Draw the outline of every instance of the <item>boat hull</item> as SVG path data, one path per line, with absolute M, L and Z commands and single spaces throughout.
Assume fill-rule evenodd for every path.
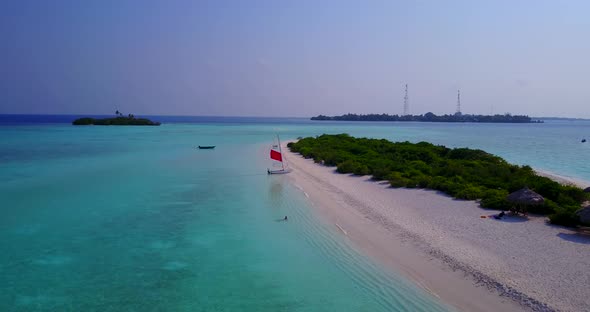
M 214 146 L 198 146 L 199 149 L 213 149 L 216 147 Z
M 269 175 L 272 174 L 286 174 L 292 171 L 289 169 L 282 169 L 280 170 L 267 170 L 267 172 Z

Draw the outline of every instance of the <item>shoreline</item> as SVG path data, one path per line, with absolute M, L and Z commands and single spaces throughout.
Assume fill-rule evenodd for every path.
M 590 182 L 576 178 L 571 177 L 557 174 L 549 171 L 538 169 L 532 168 L 537 175 L 549 178 L 550 179 L 563 185 L 567 185 L 576 186 L 584 189 L 590 186 Z
M 552 311 L 556 310 L 576 311 L 590 305 L 589 290 L 582 289 L 590 277 L 590 265 L 584 260 L 590 258 L 590 237 L 580 237 L 570 229 L 545 224 L 545 217 L 532 216 L 526 221 L 511 217 L 501 221 L 480 217 L 498 212 L 480 208 L 476 202 L 456 200 L 436 191 L 417 189 L 392 189 L 389 185 L 371 180 L 367 177 L 353 176 L 335 173 L 335 168 L 322 166 L 291 152 L 285 147 L 289 163 L 294 170 L 288 176 L 307 196 L 319 218 L 352 243 L 354 247 L 388 269 L 401 274 L 442 301 L 461 311 Z

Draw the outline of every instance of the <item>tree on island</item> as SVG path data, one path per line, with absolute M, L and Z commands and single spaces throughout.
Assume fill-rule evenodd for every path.
M 128 114 L 126 118 L 123 114 L 123 113 L 118 110 L 117 109 L 115 113 L 118 119 L 119 118 L 124 118 L 133 119 L 135 118 L 133 114 Z

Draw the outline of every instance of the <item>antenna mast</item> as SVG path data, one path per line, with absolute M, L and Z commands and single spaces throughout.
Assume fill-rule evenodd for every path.
M 405 116 L 409 115 L 409 111 L 408 94 L 408 86 L 406 83 L 405 88 L 404 104 L 403 111 L 403 115 Z
M 456 114 L 460 115 L 461 113 L 461 109 L 460 94 L 460 90 L 458 90 L 457 97 L 457 105 Z

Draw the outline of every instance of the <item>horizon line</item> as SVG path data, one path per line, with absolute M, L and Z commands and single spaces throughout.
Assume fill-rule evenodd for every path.
M 198 117 L 231 118 L 281 118 L 300 119 L 316 117 L 321 115 L 328 116 L 323 114 L 312 116 L 267 116 L 245 115 L 179 115 L 157 114 L 132 114 L 135 116 L 166 117 Z M 0 113 L 0 116 L 73 116 L 111 116 L 115 114 L 95 114 L 61 113 Z M 584 118 L 585 117 L 554 116 L 535 116 L 523 115 L 535 119 L 565 119 L 586 120 L 590 120 L 590 117 Z M 344 115 L 348 114 L 367 115 L 375 114 L 380 115 L 385 114 L 390 115 L 386 113 L 364 113 L 360 114 L 356 113 L 345 113 Z M 480 115 L 485 116 L 504 115 L 506 114 L 495 114 L 491 115 L 481 114 L 472 114 L 466 113 L 463 115 Z M 424 115 L 425 113 L 421 114 L 412 116 L 417 116 Z M 394 115 L 403 116 L 399 114 L 392 114 Z M 516 116 L 516 114 L 512 114 L 510 115 Z M 340 115 L 332 115 L 335 116 L 342 116 Z

